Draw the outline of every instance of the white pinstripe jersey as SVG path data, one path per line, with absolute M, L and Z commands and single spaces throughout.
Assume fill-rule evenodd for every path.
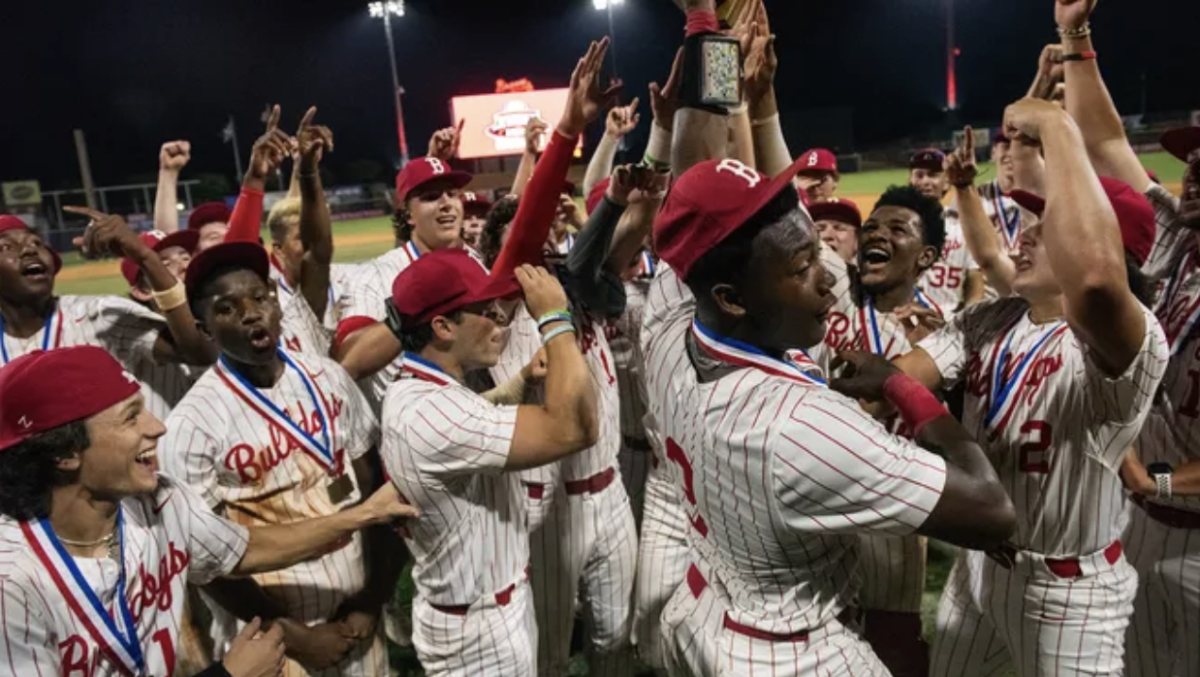
M 645 387 L 643 373 L 643 359 L 640 346 L 640 335 L 646 294 L 652 281 L 652 277 L 638 277 L 624 282 L 626 297 L 626 308 L 620 318 L 605 323 L 606 336 L 611 352 L 619 389 L 618 398 L 620 413 L 620 431 L 622 436 L 642 440 L 647 439 L 643 420 L 646 414 Z
M 1139 354 L 1120 378 L 1110 378 L 1094 364 L 1085 345 L 1065 323 L 1040 325 L 1030 322 L 1027 303 L 1016 297 L 985 302 L 959 313 L 941 330 L 918 344 L 933 358 L 948 386 L 965 378 L 964 426 L 980 440 L 1015 506 L 1019 525 L 1011 541 L 1017 547 L 1053 557 L 1081 555 L 1099 551 L 1118 539 L 1125 494 L 1117 469 L 1142 425 L 1166 367 L 1167 351 L 1164 333 L 1151 311 L 1144 309 L 1147 331 Z M 1006 401 L 1013 404 L 1010 415 L 996 414 L 1002 425 L 990 433 L 984 420 L 991 402 L 996 366 L 1006 354 L 1006 373 L 1015 373 L 1028 355 L 1027 365 Z M 1047 335 L 1039 350 L 1033 348 Z
M 524 493 L 517 474 L 504 472 L 515 431 L 517 406 L 496 406 L 439 372 L 439 381 L 405 377 L 391 385 L 384 403 L 382 457 L 390 479 L 407 501 L 421 510 L 421 517 L 406 525 L 406 541 L 415 559 L 413 577 L 419 597 L 438 605 L 469 605 L 487 595 L 494 594 L 523 579 L 530 558 Z
M 713 382 L 701 383 L 687 347 L 695 302 L 671 269 L 663 266 L 648 295 L 642 342 L 647 361 L 646 376 L 651 414 L 658 421 L 672 472 L 681 485 L 691 524 L 688 535 L 692 553 L 714 587 L 729 599 L 731 620 L 768 632 L 786 634 L 819 627 L 836 617 L 855 596 L 858 534 L 870 532 L 904 536 L 922 525 L 941 496 L 945 481 L 945 461 L 886 431 L 851 400 L 831 390 L 751 367 L 739 369 Z
M 1159 396 L 1138 438 L 1139 457 L 1143 463 L 1165 462 L 1177 467 L 1186 462 L 1200 459 L 1200 332 L 1196 332 L 1196 317 L 1200 308 L 1200 256 L 1195 233 L 1182 227 L 1178 222 L 1179 201 L 1159 186 L 1154 186 L 1148 194 L 1156 208 L 1159 225 L 1154 254 L 1147 260 L 1147 266 L 1174 264 L 1174 268 L 1156 311 L 1172 349 L 1172 354 L 1166 370 Z M 1148 500 L 1200 513 L 1200 497 L 1173 496 L 1169 501 L 1153 498 Z
M 10 360 L 36 350 L 87 345 L 104 348 L 141 382 L 143 394 L 149 410 L 163 421 L 191 383 L 186 368 L 178 364 L 160 363 L 154 358 L 154 348 L 160 334 L 167 328 L 166 321 L 161 315 L 131 300 L 114 296 L 66 296 L 58 297 L 57 311 L 45 329 L 24 340 L 6 335 L 2 336 L 5 357 Z
M 1001 244 L 1005 252 L 1015 252 L 1019 247 L 1019 237 L 1024 223 L 1031 222 L 1026 214 L 1015 201 L 1005 195 L 995 180 L 976 188 L 983 203 L 985 212 L 999 235 Z
M 127 597 L 149 674 L 159 676 L 172 674 L 181 649 L 179 636 L 187 584 L 202 585 L 233 570 L 244 554 L 249 540 L 247 530 L 215 516 L 193 492 L 162 475 L 155 495 L 122 500 Z M 33 552 L 17 521 L 0 517 L 0 616 L 3 620 L 4 641 L 0 642 L 0 675 L 7 677 L 108 677 L 126 674 L 99 650 L 99 645 L 69 606 L 47 569 Z M 74 558 L 75 563 L 106 609 L 113 612 L 120 567 L 112 559 Z
M 330 278 L 329 301 L 322 319 L 322 325 L 331 335 L 336 332 L 338 323 L 340 319 L 339 310 L 345 307 L 349 281 L 356 275 L 358 266 L 354 264 L 331 264 Z M 270 279 L 276 282 L 281 306 L 286 305 L 294 297 L 296 291 L 287 283 L 282 271 L 273 255 L 269 272 Z
M 973 261 L 966 246 L 961 224 L 956 210 L 948 208 L 945 211 L 945 238 L 942 250 L 938 260 L 921 278 L 919 285 L 932 301 L 948 312 L 953 312 L 962 304 L 966 275 L 969 271 L 978 269 L 978 265 Z
M 493 382 L 498 385 L 505 383 L 517 376 L 522 368 L 530 362 L 541 346 L 540 334 L 523 301 L 518 305 L 511 322 L 505 329 L 505 347 L 497 364 L 489 370 Z M 556 462 L 542 466 L 521 471 L 519 475 L 524 482 L 546 485 L 548 487 L 555 485 L 557 481 L 559 464 Z M 529 403 L 544 403 L 544 384 L 538 383 L 526 388 L 524 402 Z M 550 495 L 552 491 L 547 490 L 544 495 Z
M 305 299 L 301 296 L 286 302 L 279 298 L 281 309 L 281 330 L 280 343 L 287 351 L 324 357 L 329 355 L 332 342 L 331 335 L 320 322 Z
M 226 372 L 219 364 L 201 378 L 172 414 L 159 456 L 164 471 L 190 485 L 210 506 L 236 523 L 248 526 L 289 523 L 330 515 L 362 498 L 351 464 L 378 444 L 377 421 L 347 373 L 332 360 L 313 354 L 288 354 L 295 364 L 308 375 L 314 390 L 311 396 L 301 375 L 288 366 L 274 387 L 258 391 L 310 435 L 321 438 L 323 415 L 340 468 L 350 480 L 350 489 L 336 505 L 329 495 L 330 476 L 295 440 L 291 433 L 261 414 L 225 383 Z M 365 583 L 361 534 L 336 545 L 323 556 L 283 570 L 253 576 L 266 593 L 284 604 L 290 616 L 305 622 L 326 621 L 344 599 L 361 590 Z M 319 409 L 313 405 L 314 395 L 321 404 Z

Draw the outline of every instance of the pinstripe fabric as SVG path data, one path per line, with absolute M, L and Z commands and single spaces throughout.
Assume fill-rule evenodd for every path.
M 1142 424 L 1166 366 L 1167 350 L 1164 333 L 1150 310 L 1144 310 L 1147 330 L 1141 351 L 1121 377 L 1109 378 L 1094 365 L 1084 345 L 1069 329 L 1046 342 L 1030 367 L 1009 422 L 997 436 L 989 436 L 983 421 L 997 355 L 1010 335 L 1012 363 L 1031 348 L 1047 328 L 1032 324 L 1024 301 L 1014 298 L 988 302 L 961 312 L 944 329 L 921 342 L 949 384 L 965 378 L 964 426 L 987 444 L 986 450 L 1017 510 L 1017 531 L 1010 541 L 1027 557 L 1075 558 L 1101 551 L 1120 537 L 1124 519 L 1124 492 L 1116 470 Z M 976 552 L 960 558 L 953 581 L 944 594 L 933 655 L 934 675 L 987 674 L 1001 643 L 1016 664 L 1019 674 L 1120 674 L 1125 630 L 1131 610 L 1137 575 L 1122 557 L 1106 572 L 1061 580 L 1048 573 L 1032 576 L 1008 571 Z
M 700 383 L 694 362 L 708 363 L 685 347 L 695 303 L 673 272 L 663 267 L 650 291 L 643 330 L 650 412 L 660 424 L 673 479 L 682 487 L 690 525 L 688 537 L 692 556 L 731 621 L 765 632 L 786 634 L 830 628 L 856 595 L 857 534 L 871 530 L 903 536 L 921 525 L 939 498 L 945 481 L 945 461 L 889 434 L 850 400 L 834 392 L 751 369 L 741 369 L 710 383 Z M 740 643 L 744 638 L 711 623 L 711 605 L 691 605 L 688 586 L 680 586 L 664 611 L 664 632 L 670 636 L 668 655 L 696 655 L 696 631 L 706 635 L 702 643 Z M 790 666 L 821 655 L 823 640 L 795 646 L 807 658 L 794 658 Z M 856 633 L 849 641 L 857 655 L 871 655 Z M 703 663 L 696 674 L 716 674 Z M 749 662 L 730 665 L 754 665 L 752 656 L 740 656 Z M 728 674 L 749 674 L 743 666 Z M 799 674 L 793 666 L 784 674 Z
M 325 357 L 329 355 L 333 336 L 320 322 L 305 299 L 301 295 L 282 305 L 280 344 L 290 352 Z
M 180 625 L 184 616 L 185 584 L 204 584 L 233 570 L 245 552 L 249 536 L 244 528 L 216 517 L 193 492 L 164 476 L 160 476 L 159 488 L 151 497 L 123 500 L 125 553 L 128 582 L 127 595 L 150 675 L 171 675 L 180 651 Z M 0 616 L 3 620 L 3 639 L 0 643 L 0 675 L 8 677 L 114 677 L 125 673 L 103 656 L 27 543 L 16 522 L 0 517 Z M 114 604 L 119 570 L 114 560 L 75 558 L 80 571 L 106 608 Z
M 348 291 L 338 299 L 338 318 L 343 319 L 354 317 L 369 317 L 377 321 L 383 321 L 386 316 L 386 302 L 391 296 L 392 285 L 397 275 L 410 265 L 414 259 L 405 245 L 389 251 L 378 257 L 360 264 L 348 274 L 345 283 Z
M 337 325 L 341 318 L 339 314 L 348 304 L 348 294 L 350 281 L 358 276 L 358 264 L 332 264 L 330 268 L 330 297 L 331 301 L 326 307 L 321 323 L 325 330 L 332 335 L 337 329 Z M 284 283 L 277 286 L 278 294 L 281 306 L 286 306 L 295 296 L 295 290 L 288 286 L 283 279 L 283 274 L 272 256 L 272 265 L 269 270 L 270 279 Z
M 644 508 L 646 485 L 652 457 L 643 422 L 646 412 L 644 379 L 642 373 L 643 358 L 641 354 L 639 337 L 645 298 L 651 279 L 647 277 L 637 277 L 624 283 L 627 301 L 625 311 L 620 318 L 606 322 L 606 335 L 611 351 L 619 392 L 620 427 L 621 441 L 618 459 L 622 480 L 629 497 L 636 525 L 640 531 Z
M 378 445 L 378 425 L 359 391 L 344 370 L 330 359 L 310 354 L 289 355 L 306 372 L 331 419 L 327 422 L 335 451 L 351 481 L 353 491 L 336 505 L 327 492 L 329 475 L 283 431 L 255 411 L 223 383 L 215 369 L 204 375 L 178 406 L 167 423 L 168 432 L 160 446 L 160 461 L 165 471 L 191 486 L 215 509 L 244 526 L 283 524 L 330 515 L 362 498 L 350 463 Z M 360 591 L 366 583 L 361 535 L 357 534 L 323 556 L 280 571 L 254 575 L 254 580 L 295 619 L 310 625 L 328 620 L 344 600 Z M 318 433 L 320 424 L 303 380 L 288 368 L 274 387 L 259 391 L 310 434 Z M 325 674 L 379 675 L 387 660 L 379 637 L 366 651 Z M 285 674 L 291 677 L 308 673 L 298 664 L 290 660 Z M 226 636 L 215 638 L 218 646 L 232 639 L 233 628 L 226 627 Z M 289 307 L 307 304 L 298 298 Z
M 422 598 L 414 602 L 414 644 L 421 661 L 421 666 L 428 677 L 475 677 L 485 675 L 532 677 L 535 673 L 535 663 L 537 635 L 528 584 L 522 583 L 515 588 L 510 603 L 504 607 L 483 599 L 463 617 L 447 614 L 433 608 Z
M 963 303 L 964 285 L 967 272 L 979 269 L 966 247 L 961 224 L 956 209 L 947 209 L 945 213 L 945 239 L 939 259 L 921 278 L 918 286 L 938 305 L 950 313 Z
M 1170 527 L 1150 518 L 1136 506 L 1126 536 L 1130 561 L 1138 571 L 1139 581 L 1133 621 L 1127 634 L 1129 674 L 1135 677 L 1150 677 L 1200 674 L 1200 645 L 1195 638 L 1200 626 L 1200 535 L 1196 531 Z M 1158 315 L 1168 336 L 1181 344 L 1167 366 L 1159 397 L 1138 438 L 1139 455 L 1144 463 L 1166 462 L 1176 467 L 1200 458 L 1200 335 L 1183 335 L 1182 329 L 1191 308 L 1200 298 L 1200 270 L 1193 259 L 1180 270 L 1182 256 L 1196 251 L 1196 234 L 1178 224 L 1179 200 L 1156 185 L 1147 194 L 1156 210 L 1158 226 L 1155 248 L 1144 270 L 1183 275 L 1170 281 L 1178 291 L 1170 301 L 1159 306 Z M 1148 501 L 1190 512 L 1200 512 L 1200 498 L 1177 496 L 1167 500 L 1152 499 Z

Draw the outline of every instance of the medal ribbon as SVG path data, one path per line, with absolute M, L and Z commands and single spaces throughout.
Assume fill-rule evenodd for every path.
M 1016 246 L 1018 239 L 1020 227 L 1020 209 L 1012 209 L 1011 219 L 1004 205 L 1004 197 L 998 182 L 994 180 L 992 201 L 996 216 L 1005 240 L 1006 248 L 1010 250 Z
M 779 360 L 754 347 L 736 340 L 719 336 L 693 319 L 692 334 L 698 346 L 713 358 L 738 366 L 756 368 L 767 373 L 810 385 L 821 387 L 827 387 L 826 380 L 805 370 L 810 370 L 820 374 L 821 370 L 804 350 L 788 351 L 790 361 Z
M 47 351 L 51 349 L 50 344 L 51 336 L 54 336 L 54 349 L 60 348 L 61 344 L 63 329 L 62 315 L 56 303 L 55 309 L 46 320 L 42 332 L 42 351 Z M 0 366 L 7 364 L 10 360 L 6 345 L 7 341 L 6 324 L 1 314 L 0 316 Z M 57 323 L 57 329 L 54 328 Z
M 1027 378 L 1028 367 L 1035 362 L 1035 358 L 1050 339 L 1065 332 L 1069 326 L 1063 320 L 1059 320 L 1045 330 L 1032 347 L 1014 368 L 1010 377 L 1006 379 L 1005 372 L 1010 356 L 1011 342 L 1016 334 L 1020 319 L 1008 331 L 1004 346 L 999 355 L 993 354 L 993 368 L 990 405 L 984 420 L 985 426 L 995 434 L 999 434 L 1003 429 L 1020 399 L 1019 395 Z
M 428 381 L 443 386 L 450 385 L 452 381 L 451 377 L 435 365 L 411 353 L 404 352 L 402 356 L 403 370 L 422 380 Z

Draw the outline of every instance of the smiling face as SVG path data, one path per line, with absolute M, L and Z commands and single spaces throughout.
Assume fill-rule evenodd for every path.
M 993 144 L 991 152 L 991 159 L 996 168 L 998 178 L 1002 186 L 1011 188 L 1014 178 L 1014 168 L 1011 142 L 1004 140 L 997 143 Z
M 1042 224 L 1040 220 L 1035 226 L 1022 228 L 1017 252 L 1011 255 L 1016 268 L 1016 274 L 1013 281 L 1013 289 L 1017 294 L 1031 303 L 1061 293 L 1061 288 L 1054 274 L 1048 259 L 1042 236 Z
M 407 200 L 408 223 L 413 226 L 413 238 L 426 248 L 433 251 L 454 246 L 460 241 L 463 225 L 463 205 L 460 191 L 450 179 L 439 179 L 425 183 L 410 194 Z
M 944 171 L 932 171 L 926 168 L 918 167 L 910 170 L 909 183 L 915 187 L 923 194 L 941 200 L 949 190 L 948 178 Z
M 90 446 L 78 455 L 59 462 L 59 469 L 77 473 L 78 481 L 91 495 L 105 499 L 118 500 L 125 497 L 151 494 L 156 490 L 158 482 L 157 442 L 166 432 L 165 426 L 145 407 L 143 396 L 137 393 L 86 420 Z
M 851 224 L 832 219 L 823 219 L 817 221 L 815 225 L 819 237 L 823 243 L 829 247 L 845 261 L 850 264 L 855 261 L 858 249 L 857 234 L 857 228 Z
M 53 294 L 55 273 L 53 256 L 38 234 L 29 230 L 13 229 L 0 233 L 0 297 L 21 305 L 41 304 Z
M 261 365 L 271 363 L 275 358 L 281 332 L 281 311 L 273 283 L 263 279 L 249 269 L 234 269 L 216 274 L 203 285 L 198 319 L 201 330 L 215 342 L 221 352 L 245 364 Z
M 228 223 L 223 222 L 211 222 L 199 228 L 200 238 L 197 247 L 197 253 L 222 243 L 229 229 Z
M 889 205 L 877 208 L 859 230 L 858 243 L 858 265 L 860 277 L 864 291 L 874 294 L 889 290 L 901 285 L 913 287 L 922 273 L 936 261 L 939 252 L 935 247 L 927 245 L 920 215 L 909 208 Z

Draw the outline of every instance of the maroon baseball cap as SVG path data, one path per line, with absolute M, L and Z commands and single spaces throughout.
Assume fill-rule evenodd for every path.
M 208 202 L 195 207 L 188 219 L 186 227 L 190 230 L 198 230 L 211 223 L 228 223 L 232 215 L 230 208 L 222 202 Z
M 14 230 L 20 230 L 33 231 L 24 221 L 14 216 L 5 214 L 0 216 L 0 234 Z M 56 273 L 60 271 L 62 267 L 62 260 L 60 254 L 56 251 L 48 243 L 45 245 L 51 255 L 54 263 L 54 272 Z
M 396 195 L 398 204 L 405 202 L 412 192 L 424 185 L 438 179 L 448 179 L 457 188 L 462 188 L 469 184 L 473 177 L 469 172 L 454 170 L 445 162 L 437 158 L 423 157 L 411 161 L 398 173 L 396 180 Z
M 224 268 L 233 268 L 248 269 L 260 276 L 264 280 L 269 280 L 269 258 L 265 249 L 256 242 L 225 242 L 205 250 L 192 259 L 188 266 L 185 277 L 185 285 L 189 300 L 194 301 L 205 281 L 215 272 Z
M 928 148 L 917 151 L 910 159 L 909 165 L 910 169 L 922 168 L 932 172 L 940 172 L 944 171 L 944 164 L 946 157 L 945 153 L 937 149 L 932 148 Z
M 392 305 L 399 312 L 403 326 L 419 326 L 427 323 L 436 317 L 444 315 L 474 303 L 519 295 L 521 289 L 512 275 L 502 278 L 492 278 L 482 264 L 461 248 L 449 248 L 435 251 L 422 256 L 395 277 L 392 287 Z
M 611 177 L 606 177 L 595 185 L 589 193 L 585 201 L 586 210 L 590 215 L 598 207 L 607 191 L 611 181 Z
M 59 349 L 47 352 L 35 351 L 14 359 L 0 370 L 0 451 L 8 449 L 28 439 L 66 424 L 88 418 L 138 393 L 141 385 L 104 349 L 93 346 L 79 346 Z
M 811 203 L 806 206 L 814 222 L 818 221 L 827 220 L 850 224 L 857 228 L 862 226 L 862 214 L 854 202 L 834 197 L 822 202 Z
M 737 230 L 780 193 L 792 187 L 792 179 L 806 165 L 806 158 L 802 157 L 773 179 L 735 160 L 710 160 L 695 165 L 675 181 L 654 223 L 653 232 L 655 251 L 685 280 L 696 261 Z
M 800 156 L 803 163 L 799 173 L 818 172 L 829 172 L 839 177 L 838 165 L 836 156 L 829 150 L 821 148 L 815 148 L 807 151 Z
M 1160 143 L 1165 150 L 1182 161 L 1186 162 L 1189 154 L 1200 148 L 1200 126 L 1188 126 L 1169 130 L 1162 135 Z
M 1145 196 L 1124 182 L 1108 177 L 1100 177 L 1100 182 L 1109 199 L 1118 220 L 1125 249 L 1135 256 L 1139 264 L 1144 264 L 1151 251 L 1156 231 L 1156 216 L 1153 208 Z M 1044 198 L 1023 190 L 1015 190 L 1008 196 L 1023 208 L 1039 216 L 1043 214 L 1045 207 Z
M 464 192 L 462 198 L 464 209 L 464 213 L 476 215 L 486 215 L 493 205 L 489 200 L 474 192 Z
M 173 247 L 180 247 L 190 254 L 194 253 L 198 245 L 200 237 L 198 230 L 183 230 L 167 235 L 159 231 L 155 230 L 141 233 L 138 238 L 155 252 L 160 252 Z M 120 266 L 122 275 L 131 287 L 136 285 L 140 269 L 137 263 L 127 257 L 122 259 Z

